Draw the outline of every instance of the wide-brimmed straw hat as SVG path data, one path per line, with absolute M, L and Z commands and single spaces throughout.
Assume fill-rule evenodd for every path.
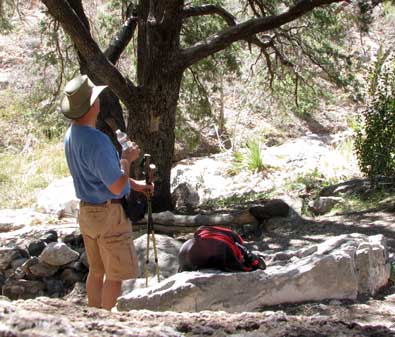
M 92 106 L 99 95 L 107 86 L 95 86 L 91 80 L 89 79 L 87 75 L 79 75 L 67 83 L 64 89 L 64 96 L 61 102 L 61 112 L 68 118 L 72 119 L 76 119 L 81 118 L 84 114 L 88 112 L 91 106 Z

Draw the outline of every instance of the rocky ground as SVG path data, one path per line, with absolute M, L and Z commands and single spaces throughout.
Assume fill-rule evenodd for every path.
M 0 336 L 96 336 L 99 332 L 102 336 L 252 336 L 395 336 L 395 287 L 390 282 L 387 287 L 374 297 L 365 297 L 354 300 L 332 300 L 294 304 L 284 304 L 272 307 L 262 307 L 260 312 L 246 312 L 238 314 L 223 312 L 178 313 L 174 312 L 131 311 L 126 313 L 108 312 L 87 307 L 84 287 L 80 286 L 63 299 L 42 298 L 9 302 L 0 301 Z M 324 164 L 323 158 L 337 158 L 337 148 L 314 134 L 306 138 L 292 140 L 279 146 L 280 151 L 276 152 L 274 147 L 267 149 L 268 159 L 271 152 L 282 153 L 282 156 L 273 156 L 271 160 L 277 160 L 277 165 L 287 167 L 274 172 L 267 176 L 254 174 L 248 177 L 244 173 L 231 177 L 222 174 L 230 164 L 227 160 L 219 161 L 209 157 L 190 160 L 179 165 L 180 177 L 193 182 L 193 176 L 203 176 L 210 181 L 215 182 L 224 179 L 221 183 L 204 185 L 210 186 L 209 195 L 228 197 L 240 188 L 236 183 L 244 184 L 245 193 L 275 188 L 281 196 L 284 191 L 284 181 L 306 168 Z M 268 253 L 302 248 L 328 239 L 334 236 L 347 233 L 382 234 L 387 238 L 389 253 L 395 253 L 395 218 L 390 200 L 379 209 L 292 219 L 278 219 L 268 224 L 269 231 L 261 239 L 248 242 L 250 248 Z M 54 216 L 28 210 L 10 211 L 2 210 L 0 216 L 7 219 L 8 226 L 2 226 L 0 241 L 3 246 L 39 238 L 47 229 L 55 229 L 64 235 L 75 232 L 77 228 L 75 218 L 58 219 Z M 299 195 L 289 195 L 290 204 L 300 213 L 301 201 Z M 334 170 L 339 174 L 347 173 L 353 165 Z M 203 188 L 198 190 L 203 199 L 208 190 Z M 306 151 L 297 151 L 302 140 Z M 214 161 L 217 166 L 207 169 Z M 326 161 L 337 163 L 337 159 Z M 255 183 L 246 184 L 249 179 Z
M 21 302 L 11 305 L 6 302 L 0 302 L 0 313 L 1 317 L 0 334 L 4 336 L 96 336 L 119 336 L 164 337 L 188 336 L 192 337 L 205 336 L 263 337 L 302 336 L 306 337 L 327 336 L 394 336 L 394 329 L 383 326 L 373 325 L 370 321 L 365 324 L 360 324 L 348 319 L 346 315 L 299 315 L 286 314 L 280 311 L 274 312 L 230 314 L 223 312 L 180 313 L 170 312 L 161 313 L 146 311 L 133 311 L 125 313 L 111 313 L 101 310 L 90 309 L 63 300 L 40 298 Z M 342 308 L 341 313 L 347 312 L 347 308 Z
M 88 308 L 86 304 L 86 297 L 83 285 L 79 284 L 74 291 L 62 299 L 52 299 L 44 297 L 35 299 L 14 301 L 0 300 L 0 336 L 98 336 L 137 336 L 246 336 L 250 337 L 277 336 L 395 336 L 395 330 L 395 287 L 390 282 L 387 287 L 374 297 L 365 297 L 354 300 L 329 300 L 316 303 L 285 304 L 272 307 L 263 307 L 260 312 L 231 313 L 206 311 L 198 313 L 154 312 L 148 310 L 110 313 L 103 310 Z M 248 242 L 252 246 L 261 250 L 280 251 L 308 246 L 314 243 L 321 242 L 333 236 L 346 233 L 385 234 L 390 252 L 395 252 L 395 229 L 393 213 L 378 210 L 374 212 L 363 212 L 303 219 L 297 222 L 281 221 L 272 225 L 269 232 L 261 240 Z M 56 225 L 49 224 L 32 227 L 30 232 L 24 227 L 15 232 L 1 233 L 0 238 L 2 244 L 29 238 L 48 228 L 55 228 L 66 234 L 75 230 L 76 224 L 72 218 Z
M 393 212 L 379 212 L 362 212 L 331 216 L 323 216 L 312 219 L 307 219 L 295 227 L 285 226 L 277 229 L 272 237 L 266 237 L 263 241 L 270 245 L 284 249 L 291 247 L 299 247 L 305 244 L 316 242 L 320 242 L 334 235 L 357 232 L 370 235 L 381 234 L 385 235 L 391 253 L 395 253 L 395 227 L 394 222 L 395 218 Z M 275 308 L 277 310 L 282 310 L 286 313 L 292 315 L 301 315 L 312 316 L 321 315 L 333 318 L 340 318 L 349 320 L 363 324 L 383 324 L 394 327 L 395 321 L 393 314 L 395 307 L 395 290 L 394 283 L 389 282 L 389 286 L 374 298 L 361 298 L 355 301 L 329 301 L 326 303 L 308 303 L 296 305 L 282 305 Z

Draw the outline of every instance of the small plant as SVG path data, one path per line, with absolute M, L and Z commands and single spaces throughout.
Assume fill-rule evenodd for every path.
M 233 158 L 232 162 L 232 166 L 227 172 L 228 175 L 233 176 L 239 174 L 244 168 L 245 167 L 244 162 L 244 156 L 241 152 L 237 151 L 236 151 L 232 153 Z
M 247 166 L 249 170 L 254 171 L 263 171 L 266 167 L 264 164 L 263 160 L 263 156 L 261 150 L 261 143 L 255 140 L 252 140 L 247 143 L 248 152 L 247 165 Z
M 267 170 L 270 167 L 264 163 L 263 156 L 261 149 L 261 143 L 256 140 L 251 140 L 247 142 L 245 149 L 241 149 L 245 151 L 237 151 L 233 152 L 232 168 L 227 171 L 228 175 L 235 175 L 241 172 L 242 170 L 247 169 L 253 172 L 259 172 Z
M 294 180 L 288 180 L 286 185 L 288 190 L 294 191 L 298 191 L 301 193 L 305 193 L 314 194 L 324 187 L 338 182 L 334 180 L 328 180 L 316 167 L 314 170 L 302 174 L 298 174 Z

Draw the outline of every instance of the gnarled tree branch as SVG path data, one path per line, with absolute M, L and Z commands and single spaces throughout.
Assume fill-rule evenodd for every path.
M 63 28 L 69 35 L 75 44 L 77 49 L 86 60 L 89 60 L 88 66 L 97 76 L 104 83 L 110 86 L 110 87 L 123 102 L 129 102 L 138 91 L 131 81 L 124 77 L 122 75 L 114 65 L 107 59 L 91 36 L 89 32 L 82 23 L 78 16 L 70 6 L 68 2 L 64 0 L 42 0 L 48 9 L 51 15 L 58 21 L 59 21 Z
M 121 29 L 111 41 L 109 46 L 104 54 L 108 59 L 111 63 L 115 64 L 118 60 L 120 56 L 129 43 L 132 38 L 138 23 L 138 18 L 133 16 L 129 17 L 121 28 Z
M 223 8 L 219 6 L 215 5 L 202 5 L 204 6 L 192 7 L 183 10 L 182 14 L 183 18 L 186 18 L 198 16 L 211 15 L 215 14 L 220 16 L 226 21 L 229 26 L 232 26 L 236 24 L 236 18 L 230 13 Z
M 222 7 L 215 5 L 203 5 L 205 6 L 193 7 L 188 8 L 183 11 L 183 17 L 186 18 L 198 16 L 209 15 L 218 15 L 222 17 L 229 26 L 236 26 L 237 24 L 236 18 L 230 13 Z M 245 39 L 249 44 L 254 44 L 260 48 L 264 49 L 268 48 L 271 44 L 271 42 L 264 42 L 259 39 L 255 36 L 252 36 Z
M 318 7 L 333 3 L 341 2 L 344 0 L 300 0 L 292 7 L 283 13 L 275 16 L 271 16 L 254 19 L 232 26 L 219 33 L 214 35 L 203 41 L 201 41 L 192 46 L 181 51 L 179 57 L 178 66 L 182 68 L 188 67 L 206 57 L 226 48 L 234 42 L 242 40 L 247 40 L 258 33 L 268 31 L 279 27 L 300 17 Z

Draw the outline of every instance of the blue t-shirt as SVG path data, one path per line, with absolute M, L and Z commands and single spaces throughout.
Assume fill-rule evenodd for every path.
M 92 203 L 99 204 L 111 199 L 121 198 L 125 195 L 130 192 L 130 184 L 127 184 L 120 195 L 114 195 L 108 188 L 122 176 L 118 153 L 108 136 L 97 129 L 87 126 L 72 124 L 66 133 L 64 141 L 66 157 L 69 169 L 71 173 L 77 197 L 81 200 Z

